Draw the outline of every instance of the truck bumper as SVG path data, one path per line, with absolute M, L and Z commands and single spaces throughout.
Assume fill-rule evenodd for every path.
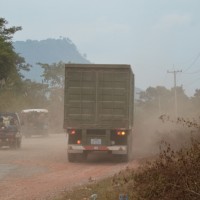
M 122 154 L 127 154 L 127 146 L 123 145 L 113 146 L 88 146 L 76 145 L 72 145 L 68 144 L 68 153 L 83 153 L 85 151 L 91 152 L 94 151 L 98 151 L 111 152 L 113 154 L 119 154 L 124 155 Z

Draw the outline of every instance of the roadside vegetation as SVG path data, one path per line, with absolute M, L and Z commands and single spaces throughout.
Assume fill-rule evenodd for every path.
M 199 124 L 195 121 L 189 121 L 182 118 L 175 121 L 171 120 L 168 116 L 163 115 L 159 118 L 165 123 L 174 123 L 178 125 L 181 125 L 185 128 L 189 127 L 192 130 L 186 133 L 189 135 L 190 140 L 186 140 L 183 137 L 179 137 L 179 141 L 176 141 L 177 143 L 184 139 L 184 144 L 175 150 L 170 144 L 171 137 L 167 138 L 165 135 L 165 139 L 168 139 L 168 142 L 161 140 L 160 145 L 160 150 L 159 154 L 155 156 L 153 160 L 145 162 L 140 168 L 136 170 L 128 168 L 111 177 L 101 181 L 76 188 L 73 190 L 68 192 L 61 198 L 55 200 L 88 200 L 93 199 L 116 200 L 116 199 L 123 200 L 129 199 L 130 200 L 196 200 L 200 199 L 200 129 Z
M 13 39 L 15 33 L 22 30 L 22 27 L 18 26 L 8 27 L 8 23 L 6 19 L 0 17 L 0 112 L 8 111 L 13 112 L 19 112 L 24 109 L 35 108 L 44 108 L 49 110 L 51 123 L 51 130 L 55 130 L 62 131 L 62 118 L 63 106 L 63 99 L 64 63 L 60 62 L 51 65 L 38 63 L 43 70 L 43 74 L 41 74 L 42 82 L 36 82 L 31 80 L 24 77 L 23 72 L 29 72 L 33 66 L 27 63 L 25 59 L 15 52 L 12 39 Z

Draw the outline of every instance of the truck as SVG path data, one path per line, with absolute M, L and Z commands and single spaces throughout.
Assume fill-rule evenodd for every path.
M 49 125 L 48 114 L 49 113 L 48 109 L 40 108 L 28 108 L 30 109 L 25 109 L 21 111 L 20 116 L 22 120 L 22 132 L 23 134 L 26 138 L 34 136 L 34 135 L 39 136 L 48 136 L 49 129 Z
M 79 160 L 80 158 L 86 160 L 89 153 L 96 152 L 105 152 L 117 157 L 126 162 L 131 159 L 133 134 L 134 108 L 134 74 L 130 65 L 124 64 L 69 64 L 65 64 L 65 74 L 64 97 L 64 120 L 63 127 L 66 131 L 68 140 L 68 145 L 67 150 L 69 162 L 74 162 Z

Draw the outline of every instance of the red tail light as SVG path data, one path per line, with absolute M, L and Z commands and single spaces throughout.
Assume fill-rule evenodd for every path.
M 70 130 L 70 134 L 74 135 L 76 132 L 76 130 L 72 129 Z
M 81 144 L 81 140 L 77 140 L 77 144 Z

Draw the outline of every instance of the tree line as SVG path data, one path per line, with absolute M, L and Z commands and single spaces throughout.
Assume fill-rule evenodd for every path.
M 159 116 L 163 114 L 170 115 L 168 116 L 175 117 L 189 117 L 189 118 L 193 117 L 198 118 L 200 115 L 200 109 L 199 111 L 200 103 L 200 89 L 196 89 L 194 95 L 195 96 L 189 97 L 187 96 L 182 86 L 174 88 L 168 89 L 163 86 L 159 86 L 155 87 L 149 87 L 144 91 L 140 92 L 139 97 L 139 98 L 136 102 L 136 107 L 139 115 L 150 117 L 153 116 Z M 176 90 L 176 97 L 175 94 L 175 88 Z

